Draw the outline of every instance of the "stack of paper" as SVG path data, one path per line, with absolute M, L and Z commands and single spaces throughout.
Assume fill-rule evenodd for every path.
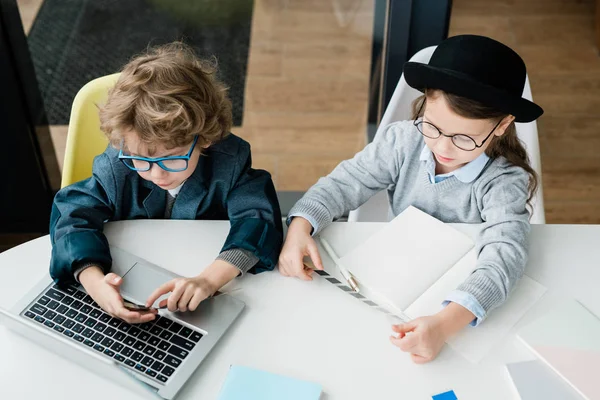
M 527 346 L 543 361 L 575 389 L 580 395 L 589 400 L 600 399 L 600 320 L 575 300 L 570 300 L 564 302 L 547 314 L 519 331 L 517 336 Z
M 583 398 L 576 392 L 557 375 L 539 360 L 530 361 L 508 364 L 507 368 L 516 390 L 521 400 L 580 400 Z

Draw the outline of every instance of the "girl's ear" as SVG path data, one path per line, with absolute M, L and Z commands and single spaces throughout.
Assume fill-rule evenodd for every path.
M 513 115 L 507 115 L 498 126 L 495 132 L 494 131 L 495 136 L 502 136 L 505 132 L 512 122 L 514 122 L 515 118 Z

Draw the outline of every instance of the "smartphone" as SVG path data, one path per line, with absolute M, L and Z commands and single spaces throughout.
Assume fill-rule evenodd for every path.
M 132 311 L 148 311 L 152 308 L 132 303 L 126 300 L 124 300 L 124 307 Z

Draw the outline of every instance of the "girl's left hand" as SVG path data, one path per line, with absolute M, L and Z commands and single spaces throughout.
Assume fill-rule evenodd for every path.
M 470 311 L 457 303 L 451 302 L 448 305 L 435 315 L 418 318 L 405 324 L 391 326 L 394 332 L 398 333 L 398 337 L 391 336 L 389 340 L 403 351 L 411 354 L 411 359 L 418 364 L 422 364 L 433 360 L 438 355 L 447 339 L 465 327 L 475 319 L 474 314 Z
M 411 359 L 418 364 L 422 364 L 433 360 L 439 353 L 443 347 L 447 337 L 443 332 L 441 319 L 435 315 L 418 318 L 405 324 L 391 326 L 393 331 L 398 333 L 398 337 L 390 336 L 390 341 L 403 351 L 411 354 Z

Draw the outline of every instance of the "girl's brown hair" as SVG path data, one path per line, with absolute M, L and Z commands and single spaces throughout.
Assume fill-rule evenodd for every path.
M 206 146 L 216 142 L 228 134 L 232 124 L 231 103 L 227 96 L 227 89 L 215 78 L 216 70 L 215 63 L 200 60 L 190 47 L 180 42 L 176 42 L 150 49 L 145 53 L 134 58 L 124 67 L 116 84 L 109 92 L 107 103 L 99 107 L 101 128 L 113 146 L 118 146 L 123 138 L 123 132 L 132 129 L 139 135 L 140 141 L 146 145 L 151 154 L 158 143 L 169 149 L 188 145 L 198 136 L 198 146 Z
M 531 166 L 526 150 L 517 135 L 514 120 L 507 128 L 504 134 L 500 136 L 494 136 L 485 151 L 486 155 L 492 159 L 502 156 L 510 163 L 514 165 L 522 168 L 529 174 L 528 193 L 527 204 L 531 209 L 531 201 L 538 188 L 539 179 L 537 174 Z M 451 110 L 462 117 L 476 119 L 492 119 L 497 121 L 507 116 L 508 114 L 486 106 L 476 101 L 439 90 L 431 89 L 426 89 L 425 94 L 416 99 L 412 104 L 412 110 L 413 120 L 421 117 L 423 113 L 422 106 L 427 97 L 434 97 L 440 94 L 443 95 Z M 422 110 L 421 115 L 417 115 L 420 108 Z

